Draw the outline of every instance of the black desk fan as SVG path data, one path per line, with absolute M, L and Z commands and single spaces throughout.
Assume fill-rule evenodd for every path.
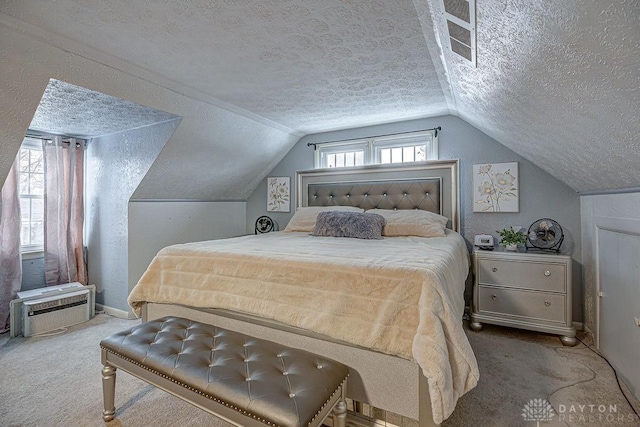
M 274 220 L 267 216 L 260 216 L 255 223 L 254 234 L 261 234 L 270 232 L 276 230 L 276 224 Z
M 564 239 L 564 236 L 562 228 L 556 221 L 548 218 L 543 218 L 534 222 L 529 228 L 527 235 L 528 240 L 526 246 L 527 250 L 553 251 L 559 254 L 561 245 Z

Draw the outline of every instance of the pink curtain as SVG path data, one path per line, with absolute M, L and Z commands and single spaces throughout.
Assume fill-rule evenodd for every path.
M 47 141 L 44 146 L 45 182 L 45 211 L 44 215 L 45 231 L 45 277 L 47 286 L 71 282 L 79 282 L 87 285 L 87 273 L 83 250 L 83 228 L 84 214 L 83 191 L 85 141 L 72 138 L 63 142 L 60 137 L 53 137 L 51 141 Z
M 9 328 L 9 304 L 21 287 L 22 271 L 20 244 L 20 229 L 21 225 L 19 196 L 18 191 L 18 175 L 15 161 L 2 188 L 1 197 L 0 230 L 0 332 L 6 332 Z

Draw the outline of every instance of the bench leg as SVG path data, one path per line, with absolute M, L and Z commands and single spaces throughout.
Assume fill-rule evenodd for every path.
M 334 420 L 333 427 L 346 427 L 347 410 L 347 406 L 343 398 L 336 405 L 333 410 L 333 422 Z
M 115 390 L 116 368 L 108 365 L 104 365 L 102 372 L 103 396 L 104 405 L 103 418 L 106 423 L 114 419 L 115 412 Z

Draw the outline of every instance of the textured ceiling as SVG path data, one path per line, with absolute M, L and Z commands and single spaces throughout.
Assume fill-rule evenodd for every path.
M 288 0 L 201 0 L 189 1 L 59 0 L 57 1 L 5 1 L 0 8 L 1 12 L 97 49 L 179 83 L 301 132 L 313 132 L 448 113 L 447 105 L 431 59 L 411 0 L 334 0 L 312 1 Z
M 157 75 L 160 85 L 184 94 L 189 89 L 302 133 L 309 133 L 449 113 L 454 113 L 579 191 L 640 187 L 640 140 L 640 90 L 640 7 L 637 0 L 567 0 L 553 3 L 546 0 L 494 0 L 477 2 L 477 69 L 450 51 L 440 0 L 219 0 L 165 1 L 86 0 L 30 1 L 8 0 L 0 3 L 0 12 L 51 33 L 77 42 Z
M 460 117 L 519 154 L 535 163 L 577 191 L 594 191 L 640 187 L 640 116 L 640 3 L 636 0 L 620 0 L 613 2 L 598 0 L 566 0 L 555 2 L 543 0 L 496 0 L 477 2 L 477 25 L 478 67 L 474 68 L 447 48 L 443 49 L 445 64 L 455 105 L 454 109 Z M 432 1 L 432 14 L 442 45 L 446 46 L 446 38 L 441 30 L 445 26 L 439 1 Z
M 29 129 L 55 134 L 60 134 L 84 137 L 95 137 L 163 122 L 180 118 L 175 115 L 137 104 L 57 80 L 52 79 L 47 87 L 31 122 Z

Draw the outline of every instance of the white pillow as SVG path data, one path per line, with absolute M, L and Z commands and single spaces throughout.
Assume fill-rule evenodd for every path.
M 360 208 L 348 206 L 314 206 L 312 207 L 299 207 L 296 212 L 287 225 L 284 231 L 308 232 L 312 232 L 316 224 L 317 215 L 321 212 L 332 211 L 365 212 Z
M 448 219 L 445 217 L 435 213 L 423 210 L 396 210 L 373 209 L 365 211 L 368 213 L 375 213 L 383 216 L 386 220 L 386 224 L 383 230 L 383 236 L 407 236 L 430 237 L 441 237 L 445 235 L 445 230 Z

